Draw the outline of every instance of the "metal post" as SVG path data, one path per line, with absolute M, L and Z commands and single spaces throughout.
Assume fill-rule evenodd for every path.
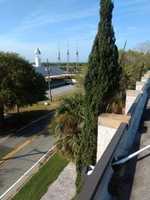
M 49 98 L 52 103 L 52 98 L 51 85 L 51 81 L 50 74 L 51 76 L 50 69 L 49 63 L 47 58 L 47 66 L 46 66 L 48 74 L 48 82 L 49 94 Z
M 70 52 L 68 48 L 67 51 L 67 71 L 69 74 L 69 69 L 70 57 Z
M 76 53 L 76 68 L 75 72 L 77 72 L 78 68 L 79 60 L 79 52 L 77 48 Z

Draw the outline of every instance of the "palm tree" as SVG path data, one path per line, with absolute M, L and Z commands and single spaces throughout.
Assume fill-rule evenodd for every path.
M 83 99 L 84 99 L 82 95 L 74 95 L 74 96 L 67 98 L 64 99 L 60 107 L 57 109 L 54 122 L 55 133 L 57 140 L 57 142 L 56 143 L 59 150 L 62 153 L 70 159 L 75 161 L 76 160 L 76 156 L 78 149 L 79 142 L 81 129 L 82 129 L 83 121 Z

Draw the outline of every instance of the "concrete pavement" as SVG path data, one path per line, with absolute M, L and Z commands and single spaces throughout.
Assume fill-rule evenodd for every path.
M 75 183 L 76 179 L 76 168 L 74 163 L 69 163 L 66 168 L 62 171 L 56 181 L 52 183 L 49 187 L 48 191 L 46 193 L 41 199 L 42 200 L 69 200 L 73 199 L 74 196 L 75 198 L 76 191 L 76 187 Z

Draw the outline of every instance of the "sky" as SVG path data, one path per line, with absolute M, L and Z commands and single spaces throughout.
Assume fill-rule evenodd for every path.
M 79 49 L 80 57 L 80 61 L 85 62 L 87 61 L 97 29 L 99 19 L 99 0 L 0 0 L 0 50 L 12 52 L 17 52 L 30 61 L 34 61 L 34 51 L 38 46 L 41 50 L 42 54 L 42 61 L 44 61 L 48 58 L 52 62 L 57 61 L 57 55 L 58 49 L 60 49 L 62 61 L 66 61 L 66 52 L 68 47 L 70 50 L 70 60 L 75 61 L 75 53 L 77 48 Z M 150 27 L 149 23 L 150 17 L 150 0 L 114 0 L 113 23 L 115 31 L 116 41 L 119 48 L 123 47 L 126 40 L 127 40 L 127 48 L 135 48 L 138 44 L 146 41 L 150 41 Z

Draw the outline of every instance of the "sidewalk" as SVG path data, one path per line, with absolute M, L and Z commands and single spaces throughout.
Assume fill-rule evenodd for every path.
M 75 184 L 76 178 L 76 168 L 74 164 L 72 163 L 70 163 L 61 173 L 57 179 L 53 184 L 51 184 L 47 192 L 41 199 L 42 200 L 70 200 L 75 196 L 76 192 L 76 188 Z

